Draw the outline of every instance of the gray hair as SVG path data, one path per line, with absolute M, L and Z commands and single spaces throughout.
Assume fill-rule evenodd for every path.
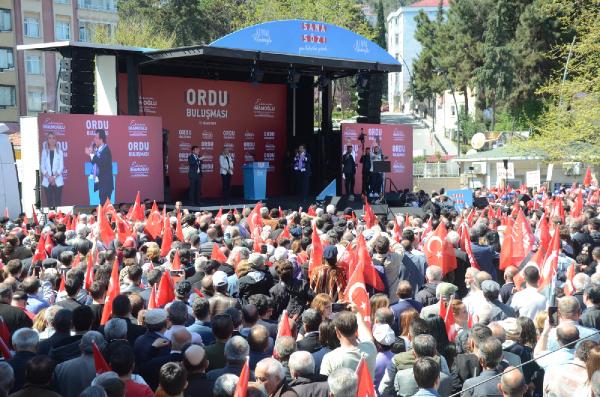
M 270 378 L 276 377 L 280 381 L 285 380 L 285 370 L 282 364 L 277 360 L 271 357 L 263 359 L 257 363 L 256 368 L 260 367 L 264 367 L 266 375 Z
M 274 351 L 276 351 L 279 356 L 281 360 L 289 359 L 290 355 L 295 352 L 297 348 L 296 343 L 293 337 L 287 336 L 284 336 L 277 338 L 275 342 Z
M 95 342 L 99 349 L 102 350 L 106 346 L 106 342 L 102 334 L 96 331 L 88 331 L 82 337 L 79 345 L 80 349 L 83 353 L 90 354 L 93 352 L 93 343 Z
M 597 396 L 600 395 L 600 370 L 596 370 L 593 374 L 591 380 L 591 387 L 592 391 L 596 397 Z
M 52 305 L 54 306 L 51 306 L 46 310 L 44 315 L 46 322 L 48 326 L 53 327 L 54 319 L 54 318 L 59 311 L 63 309 L 62 307 L 57 305 Z
M 214 397 L 230 397 L 234 394 L 237 384 L 239 380 L 238 376 L 231 374 L 225 374 L 218 377 L 215 382 L 213 388 L 213 393 Z
M 28 328 L 21 328 L 16 331 L 12 336 L 12 344 L 16 351 L 31 351 L 36 352 L 39 341 L 39 336 L 37 332 L 32 329 Z
M 447 235 L 446 240 L 455 247 L 457 246 L 460 239 L 460 235 L 456 231 L 452 230 L 447 233 Z
M 104 328 L 104 335 L 108 341 L 118 339 L 125 339 L 127 335 L 127 323 L 125 319 L 119 318 L 113 318 L 107 322 Z
M 442 279 L 442 270 L 439 266 L 431 265 L 433 266 L 428 266 L 426 270 L 426 276 L 428 280 L 435 281 L 441 281 Z
M 298 351 L 291 354 L 288 362 L 288 366 L 293 377 L 301 376 L 305 377 L 309 375 L 313 375 L 315 371 L 315 362 L 313 356 L 307 351 Z
M 250 350 L 248 342 L 243 337 L 239 336 L 234 336 L 226 342 L 224 349 L 224 354 L 228 362 L 236 362 L 243 363 L 246 359 L 249 354 Z
M 591 284 L 591 280 L 590 276 L 584 273 L 577 273 L 573 278 L 573 285 L 577 291 L 580 291 L 585 289 L 585 288 Z
M 107 395 L 104 389 L 100 386 L 89 386 L 83 390 L 80 394 L 79 397 L 106 397 Z
M 356 373 L 348 368 L 343 367 L 337 369 L 330 374 L 327 381 L 330 391 L 333 397 L 356 397 L 358 383 L 358 379 Z
M 248 261 L 253 265 L 255 265 L 252 267 L 259 267 L 263 266 L 265 262 L 265 257 L 264 259 L 263 255 L 257 253 L 253 253 L 249 255 Z
M 422 334 L 417 336 L 413 338 L 412 344 L 415 354 L 419 357 L 435 357 L 437 354 L 437 344 L 435 339 L 432 335 L 428 334 Z
M 7 394 L 13 386 L 14 382 L 14 371 L 11 365 L 4 361 L 0 361 L 0 390 L 4 390 Z
M 90 231 L 86 224 L 80 223 L 78 224 L 77 225 L 75 230 L 77 235 L 77 236 L 83 239 L 84 238 L 88 235 Z
M 251 252 L 248 248 L 239 246 L 235 246 L 232 250 L 230 256 L 231 258 L 231 256 L 235 257 L 239 253 L 240 260 L 246 260 L 250 257 Z

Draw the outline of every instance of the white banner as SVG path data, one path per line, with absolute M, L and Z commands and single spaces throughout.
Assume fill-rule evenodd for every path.
M 504 163 L 502 162 L 497 162 L 496 164 L 496 168 L 497 178 L 500 179 L 513 179 L 515 178 L 514 169 L 514 163 L 512 162 L 508 162 L 506 170 L 504 167 Z
M 541 183 L 541 175 L 540 170 L 536 170 L 534 171 L 527 171 L 526 174 L 526 183 L 527 187 L 539 187 Z

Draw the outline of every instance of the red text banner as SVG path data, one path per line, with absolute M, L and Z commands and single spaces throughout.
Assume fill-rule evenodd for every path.
M 413 158 L 413 131 L 410 125 L 375 124 L 345 123 L 342 126 L 342 151 L 345 152 L 348 145 L 352 145 L 357 165 L 356 178 L 356 191 L 360 190 L 362 186 L 362 166 L 359 161 L 364 152 L 364 148 L 370 147 L 372 152 L 374 146 L 379 146 L 383 154 L 391 164 L 391 173 L 386 173 L 385 177 L 391 179 L 394 184 L 398 189 L 413 189 L 413 172 L 412 168 Z M 361 143 L 360 139 L 361 133 L 364 134 L 364 144 Z
M 41 114 L 38 118 L 40 164 L 40 181 L 42 188 L 42 206 L 96 205 L 100 202 L 98 186 L 102 183 L 104 192 L 109 195 L 112 202 L 131 202 L 139 190 L 142 197 L 159 201 L 164 200 L 162 134 L 162 123 L 159 117 L 86 115 L 82 114 Z M 96 137 L 98 129 L 105 132 L 105 142 L 99 144 Z M 100 172 L 100 163 L 93 160 L 95 156 L 106 161 L 107 167 Z
M 202 197 L 221 197 L 221 185 L 219 157 L 225 146 L 233 154 L 234 170 L 231 185 L 243 185 L 242 164 L 253 161 L 267 161 L 270 165 L 267 180 L 267 195 L 275 195 L 283 193 L 284 158 L 286 145 L 286 84 L 256 84 L 241 82 L 145 75 L 140 77 L 140 114 L 161 116 L 168 135 L 168 173 L 170 181 L 171 200 L 186 199 L 189 185 L 188 172 L 188 157 L 193 146 L 199 146 L 203 158 L 201 188 Z M 126 75 L 120 75 L 120 102 L 122 109 L 126 102 Z

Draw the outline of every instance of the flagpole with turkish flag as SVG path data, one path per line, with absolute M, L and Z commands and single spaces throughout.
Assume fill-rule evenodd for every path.
M 374 383 L 367 365 L 365 354 L 363 354 L 360 360 L 356 370 L 356 374 L 358 379 L 358 383 L 356 397 L 377 397 L 374 386 Z
M 456 255 L 453 246 L 446 240 L 447 236 L 447 229 L 444 222 L 440 222 L 434 233 L 429 236 L 423 250 L 427 258 L 427 262 L 429 266 L 434 265 L 440 267 L 442 270 L 443 276 L 457 268 Z
M 323 258 L 323 246 L 317 231 L 316 223 L 313 222 L 311 240 L 311 244 L 312 248 L 310 260 L 308 270 L 308 274 L 310 280 L 313 272 L 316 268 L 322 264 Z
M 112 311 L 112 304 L 115 298 L 120 294 L 119 273 L 119 264 L 118 259 L 115 258 L 113 265 L 107 293 L 106 301 L 104 306 L 100 323 L 102 325 L 106 324 L 110 318 Z
M 249 357 L 246 357 L 246 360 L 242 369 L 240 373 L 238 381 L 234 392 L 233 397 L 247 397 L 248 385 L 250 376 L 249 361 Z
M 345 300 L 355 305 L 358 312 L 362 317 L 370 329 L 371 327 L 371 321 L 370 316 L 371 314 L 369 296 L 366 288 L 364 276 L 364 260 L 359 259 L 357 266 L 350 278 L 345 293 Z

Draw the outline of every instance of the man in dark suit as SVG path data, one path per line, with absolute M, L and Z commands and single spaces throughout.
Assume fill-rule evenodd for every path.
M 188 158 L 188 166 L 189 164 L 188 177 L 190 182 L 189 191 L 189 197 L 188 197 L 190 204 L 199 204 L 199 195 L 201 196 L 202 163 L 203 158 L 200 154 L 200 150 L 198 146 L 192 146 L 192 151 Z
M 14 392 L 19 390 L 24 386 L 25 380 L 25 368 L 28 361 L 36 355 L 39 338 L 37 332 L 29 328 L 23 328 L 16 331 L 12 336 L 12 343 L 16 353 L 7 363 L 13 368 L 14 374 L 14 382 L 12 390 Z
M 403 312 L 407 310 L 413 309 L 420 312 L 423 307 L 422 303 L 417 301 L 412 297 L 414 296 L 413 289 L 411 283 L 407 280 L 403 280 L 399 282 L 396 293 L 399 299 L 396 303 L 390 306 L 390 308 L 394 314 L 395 322 L 395 331 L 402 331 L 400 325 L 400 319 Z
M 137 338 L 145 334 L 146 332 L 146 328 L 142 326 L 132 323 L 130 319 L 132 310 L 131 303 L 126 295 L 122 294 L 115 297 L 112 306 L 112 314 L 111 318 L 120 318 L 126 321 L 127 325 L 127 339 L 130 345 L 133 347 Z M 104 334 L 104 326 L 101 326 L 98 331 Z
M 371 192 L 371 180 L 372 170 L 370 147 L 363 148 L 364 152 L 360 159 L 360 163 L 362 164 L 362 195 L 368 196 Z
M 8 328 L 11 334 L 14 333 L 17 329 L 25 327 L 27 328 L 32 327 L 33 323 L 31 319 L 23 311 L 18 308 L 11 306 L 13 294 L 12 285 L 7 283 L 0 283 L 0 316 L 5 324 Z
M 194 397 L 200 395 L 211 397 L 213 396 L 212 389 L 213 391 L 214 381 L 207 379 L 206 369 L 208 366 L 208 361 L 204 349 L 197 345 L 190 345 L 185 351 L 183 355 L 183 365 L 187 371 L 188 377 L 187 379 L 188 383 L 185 393 L 185 397 Z
M 232 374 L 239 377 L 250 351 L 248 342 L 241 336 L 235 336 L 229 339 L 225 345 L 224 353 L 227 363 L 223 368 L 217 368 L 210 371 L 206 374 L 208 380 L 216 381 L 217 378 L 224 374 Z M 250 380 L 254 381 L 254 375 L 253 371 L 250 371 Z
M 139 368 L 150 359 L 157 356 L 168 354 L 169 350 L 168 345 L 162 346 L 153 346 L 154 342 L 159 338 L 164 339 L 163 336 L 167 329 L 167 312 L 163 309 L 153 309 L 148 311 L 145 316 L 145 321 L 148 331 L 136 339 L 134 346 L 134 350 L 137 368 Z
M 346 152 L 343 156 L 342 161 L 342 170 L 344 175 L 345 181 L 345 187 L 346 193 L 349 197 L 350 201 L 354 199 L 355 176 L 356 170 L 356 164 L 353 153 L 353 149 L 352 145 L 347 145 Z
M 192 340 L 190 332 L 185 329 L 181 329 L 174 332 L 171 337 L 171 348 L 169 354 L 159 354 L 157 349 L 168 347 L 169 343 L 168 339 L 160 338 L 156 339 L 152 345 L 153 349 L 153 353 L 150 354 L 149 359 L 143 362 L 140 367 L 139 373 L 151 388 L 155 391 L 159 384 L 159 376 L 161 367 L 168 362 L 183 362 L 183 348 L 191 343 Z
M 322 316 L 316 309 L 306 309 L 302 315 L 302 321 L 305 333 L 304 334 L 304 338 L 297 342 L 297 350 L 307 351 L 310 353 L 314 353 L 322 348 L 319 338 L 319 327 L 322 321 Z
M 306 151 L 304 145 L 299 145 L 296 156 L 294 157 L 293 166 L 294 173 L 296 177 L 297 185 L 297 195 L 301 197 L 306 198 L 308 194 L 309 188 L 309 180 L 311 172 L 311 159 L 310 155 Z
M 499 258 L 499 254 L 493 250 L 492 246 L 486 245 L 480 245 L 479 240 L 482 235 L 481 230 L 474 226 L 470 232 L 470 236 L 473 254 L 479 266 L 480 270 L 485 271 L 491 275 L 493 280 L 497 280 L 497 272 L 495 264 L 494 266 L 494 261 Z
M 52 348 L 61 344 L 71 338 L 72 315 L 72 311 L 68 309 L 59 309 L 56 313 L 49 321 L 55 332 L 51 337 L 40 342 L 38 346 L 38 354 L 44 354 L 48 355 Z
M 107 144 L 107 139 L 106 132 L 102 129 L 98 129 L 97 128 L 93 146 L 84 150 L 90 157 L 91 161 L 94 166 L 94 175 L 95 179 L 94 190 L 99 192 L 100 203 L 104 203 L 107 198 L 110 199 L 114 188 L 112 168 L 112 157 L 110 149 Z

